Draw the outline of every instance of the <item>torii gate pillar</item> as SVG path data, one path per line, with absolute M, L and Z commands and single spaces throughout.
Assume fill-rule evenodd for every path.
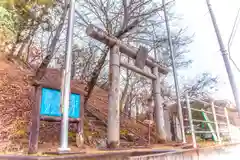
M 107 135 L 108 139 L 107 140 L 107 144 L 108 148 L 115 148 L 119 146 L 120 142 L 120 108 L 119 104 L 120 80 L 120 58 L 119 47 L 116 45 L 114 45 L 110 50 L 110 59 L 109 72 L 110 70 L 109 76 L 109 80 L 110 86 L 108 96 L 108 126 Z
M 154 79 L 153 82 L 153 95 L 155 103 L 156 120 L 157 130 L 157 131 L 159 135 L 159 141 L 161 142 L 165 142 L 166 140 L 166 135 L 164 123 L 164 116 L 163 107 L 163 103 L 161 95 L 160 79 L 157 66 L 153 68 L 153 73 L 156 77 L 155 81 Z

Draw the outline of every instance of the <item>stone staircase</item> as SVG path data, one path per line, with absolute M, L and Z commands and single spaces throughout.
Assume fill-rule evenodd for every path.
M 148 144 L 148 126 L 147 126 L 141 122 L 134 119 L 125 119 L 125 118 L 124 114 L 120 114 L 120 137 L 121 141 L 120 142 L 121 146 L 143 146 Z M 106 139 L 107 135 L 107 113 L 104 112 L 97 108 L 92 105 L 88 105 L 88 106 L 85 110 L 85 119 L 88 124 L 89 128 L 88 130 L 93 133 L 94 133 L 98 134 L 98 138 L 102 139 Z M 155 132 L 151 132 L 151 139 L 153 142 L 155 138 L 156 140 L 156 134 Z

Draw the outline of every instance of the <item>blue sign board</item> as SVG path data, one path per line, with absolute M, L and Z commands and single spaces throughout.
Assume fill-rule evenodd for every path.
M 52 116 L 59 117 L 61 116 L 60 102 L 61 92 L 58 90 L 51 89 L 47 88 L 42 88 L 41 102 L 40 109 L 40 115 L 48 116 Z M 80 105 L 81 99 L 79 94 L 73 94 L 73 92 L 70 96 L 69 116 L 71 118 L 80 118 Z

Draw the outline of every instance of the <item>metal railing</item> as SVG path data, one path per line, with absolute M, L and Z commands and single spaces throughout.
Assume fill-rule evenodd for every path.
M 220 135 L 220 133 L 229 133 L 229 139 L 231 143 L 231 136 L 230 125 L 227 108 L 225 107 L 221 107 L 214 105 L 214 102 L 210 103 L 192 98 L 189 98 L 188 94 L 185 95 L 186 107 L 183 108 L 187 108 L 188 115 L 188 119 L 185 119 L 186 122 L 186 120 L 189 122 L 189 126 L 192 138 L 193 147 L 196 148 L 197 148 L 196 134 L 202 133 L 203 134 L 211 133 L 211 134 L 215 135 L 215 139 L 216 138 L 218 143 L 220 144 L 222 143 L 222 139 Z M 210 119 L 205 119 L 206 121 L 203 120 L 193 119 L 192 115 L 192 111 L 201 112 L 207 114 L 209 114 L 213 116 L 213 121 L 208 120 Z M 211 112 L 203 109 L 196 109 L 191 107 L 190 103 L 190 99 L 194 101 L 196 101 L 205 105 L 211 106 Z M 199 122 L 207 124 L 209 129 L 213 131 L 197 131 L 195 130 L 193 122 Z M 226 125 L 228 129 L 228 131 L 222 131 L 219 129 L 219 125 L 221 124 L 222 125 Z M 224 115 L 218 114 L 216 114 L 216 112 L 215 108 L 222 109 L 224 109 Z M 226 123 L 219 123 L 218 121 L 218 117 L 220 117 L 225 118 L 226 122 Z M 213 124 L 214 124 L 215 128 L 210 125 Z

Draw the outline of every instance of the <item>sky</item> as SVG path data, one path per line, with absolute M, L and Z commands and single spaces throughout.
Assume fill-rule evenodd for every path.
M 233 101 L 233 97 L 230 85 L 228 79 L 224 64 L 216 37 L 209 13 L 206 4 L 206 0 L 176 0 L 176 12 L 183 18 L 181 21 L 181 25 L 188 28 L 189 35 L 195 34 L 193 43 L 189 47 L 190 51 L 188 55 L 190 59 L 193 59 L 194 61 L 190 68 L 183 71 L 179 71 L 179 75 L 182 76 L 183 75 L 189 78 L 193 78 L 199 73 L 205 72 L 209 72 L 214 75 L 219 76 L 220 81 L 218 85 L 219 90 L 212 96 L 220 99 L 228 99 Z M 227 49 L 228 40 L 231 33 L 233 24 L 239 8 L 240 8 L 240 0 L 210 0 L 222 37 Z M 240 45 L 237 44 L 240 42 L 240 26 L 239 26 L 232 44 L 231 51 L 231 55 L 236 62 L 240 68 L 240 49 Z M 234 71 L 235 79 L 237 84 L 240 90 L 240 72 L 237 71 L 233 65 L 231 66 Z

